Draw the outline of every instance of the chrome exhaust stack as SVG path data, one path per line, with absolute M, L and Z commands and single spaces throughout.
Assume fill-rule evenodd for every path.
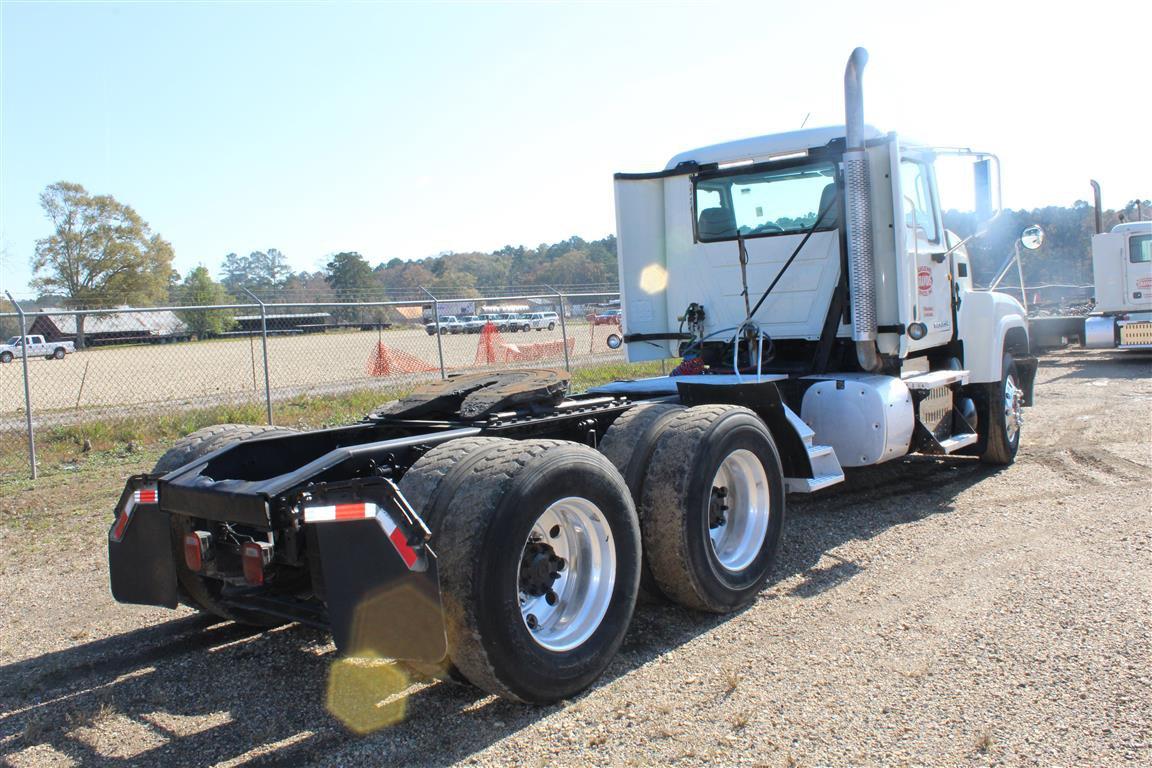
M 867 50 L 859 47 L 852 52 L 845 71 L 846 146 L 844 157 L 848 259 L 853 337 L 860 366 L 864 371 L 878 371 L 881 364 L 876 344 L 877 330 L 873 245 L 873 221 L 868 164 L 864 143 L 862 74 L 868 59 Z

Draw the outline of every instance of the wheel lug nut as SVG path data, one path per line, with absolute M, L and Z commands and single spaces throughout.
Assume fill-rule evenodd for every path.
M 546 602 L 550 605 L 555 605 L 559 599 L 557 595 L 553 590 L 549 590 L 545 596 Z
M 560 525 L 555 525 L 550 529 L 549 534 L 551 538 L 558 538 L 560 534 Z
M 528 614 L 525 619 L 528 627 L 532 630 L 536 629 L 538 625 L 538 620 L 534 614 Z

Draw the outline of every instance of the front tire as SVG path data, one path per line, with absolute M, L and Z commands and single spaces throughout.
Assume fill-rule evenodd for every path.
M 987 385 L 985 406 L 980 414 L 978 429 L 986 447 L 980 458 L 986 464 L 1004 466 L 1013 464 L 1019 448 L 1023 418 L 1023 402 L 1024 394 L 1014 360 L 1010 353 L 1005 353 L 1002 363 L 1002 376 L 1000 384 Z
M 762 420 L 750 409 L 727 405 L 705 405 L 687 409 L 667 423 L 652 455 L 639 511 L 647 562 L 660 589 L 669 598 L 689 608 L 716 613 L 729 613 L 750 604 L 767 582 L 776 561 L 785 515 L 784 481 L 780 458 L 772 437 Z
M 513 700 L 546 703 L 568 697 L 591 685 L 617 652 L 632 615 L 639 581 L 640 537 L 634 506 L 621 476 L 602 455 L 584 445 L 552 440 L 523 440 L 476 446 L 437 480 L 428 469 L 452 443 L 429 452 L 408 471 L 401 485 L 430 500 L 426 511 L 438 557 L 450 662 L 457 672 L 480 689 Z
M 14 357 L 12 353 L 6 351 L 0 354 L 0 363 L 5 363 L 3 364 L 11 363 Z

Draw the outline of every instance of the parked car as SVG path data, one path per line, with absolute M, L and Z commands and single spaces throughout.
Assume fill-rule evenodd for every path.
M 461 328 L 463 327 L 461 322 L 456 316 L 449 315 L 440 317 L 439 322 L 441 336 L 447 333 L 459 333 Z M 425 324 L 425 330 L 428 335 L 435 335 L 437 326 L 435 320 Z
M 46 342 L 42 335 L 30 335 L 25 337 L 16 336 L 9 338 L 4 344 L 0 344 L 0 363 L 11 363 L 15 358 L 24 356 L 24 344 L 27 344 L 27 353 L 28 357 L 41 356 L 47 359 L 62 359 L 68 354 L 75 352 L 74 343 L 65 341 Z
M 588 316 L 589 321 L 593 325 L 612 325 L 621 326 L 621 310 L 617 309 L 607 309 Z
M 530 325 L 526 323 L 523 315 L 516 313 L 506 313 L 499 316 L 500 320 L 497 323 L 498 330 L 509 332 L 517 332 L 521 330 L 530 330 Z
M 459 317 L 460 328 L 450 330 L 454 333 L 480 333 L 487 321 L 484 316 L 468 315 Z
M 526 331 L 530 328 L 539 331 L 546 330 L 553 330 L 559 323 L 559 315 L 555 312 L 538 312 L 525 315 L 520 327 Z

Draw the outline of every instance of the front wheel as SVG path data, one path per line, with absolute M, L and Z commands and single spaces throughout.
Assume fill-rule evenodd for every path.
M 6 351 L 0 354 L 0 363 L 6 364 L 12 362 L 14 355 L 10 352 Z
M 1013 357 L 1010 353 L 1005 353 L 1002 363 L 1002 377 L 1000 383 L 987 385 L 986 406 L 980 411 L 978 431 L 986 447 L 980 458 L 983 463 L 1003 466 L 1013 464 L 1019 448 L 1023 418 L 1024 393 Z

